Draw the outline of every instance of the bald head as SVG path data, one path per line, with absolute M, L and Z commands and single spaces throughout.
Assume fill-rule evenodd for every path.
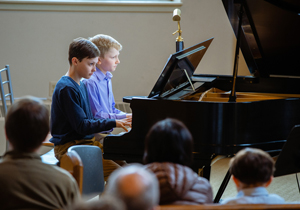
M 124 201 L 128 209 L 135 210 L 135 209 L 144 210 L 149 210 L 153 208 L 158 205 L 159 195 L 159 190 L 157 178 L 156 179 L 155 175 L 145 169 L 140 165 L 132 165 L 119 169 L 112 173 L 108 180 L 108 185 L 105 193 L 118 197 Z
M 122 191 L 125 196 L 126 194 L 126 197 L 134 197 L 143 193 L 144 193 L 147 188 L 149 188 L 150 184 L 150 182 L 147 178 L 142 176 L 141 173 L 138 173 L 136 172 L 134 173 L 122 175 L 119 178 L 119 185 L 120 191 Z

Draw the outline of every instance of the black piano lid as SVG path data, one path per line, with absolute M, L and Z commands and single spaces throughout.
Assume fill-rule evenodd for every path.
M 150 93 L 148 97 L 149 98 L 162 96 L 162 95 L 181 87 L 188 83 L 195 70 L 200 62 L 211 43 L 214 38 L 211 38 L 181 51 L 171 54 L 162 71 L 158 79 Z
M 244 12 L 242 24 L 241 43 L 240 47 L 251 74 L 263 77 L 290 76 L 300 76 L 300 0 L 222 0 L 235 34 L 237 34 L 238 20 L 238 13 L 241 3 L 244 2 Z

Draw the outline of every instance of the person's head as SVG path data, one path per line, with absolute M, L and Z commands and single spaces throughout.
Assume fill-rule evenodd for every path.
M 239 151 L 236 156 L 231 159 L 230 164 L 230 173 L 232 174 L 234 182 L 236 183 L 238 189 L 241 188 L 255 187 L 262 186 L 266 186 L 270 184 L 272 180 L 273 174 L 275 169 L 273 160 L 269 154 L 259 149 L 251 148 L 246 148 Z
M 69 48 L 69 53 L 68 60 L 70 65 L 72 65 L 72 58 L 77 58 L 80 63 L 84 58 L 92 59 L 90 58 L 98 58 L 100 54 L 100 52 L 96 45 L 90 41 L 84 38 L 83 38 L 80 37 L 75 39 L 70 43 Z
M 95 200 L 87 202 L 88 201 L 82 201 L 79 203 L 75 204 L 75 206 L 71 209 L 76 210 L 125 210 L 125 205 L 123 201 L 113 196 L 105 195 L 101 195 L 99 198 L 99 200 Z
M 156 162 L 170 162 L 188 166 L 191 166 L 193 158 L 192 151 L 193 153 L 193 139 L 191 134 L 185 125 L 181 121 L 174 119 L 168 118 L 158 122 L 152 126 L 148 133 L 146 137 L 145 142 L 144 163 L 146 164 Z
M 9 109 L 5 119 L 5 130 L 7 138 L 11 144 L 14 150 L 25 152 L 33 152 L 40 147 L 42 143 L 45 139 L 49 132 L 49 112 L 45 106 L 40 100 L 36 98 L 31 96 L 27 96 L 15 102 Z
M 89 79 L 93 73 L 94 72 L 96 71 L 96 64 L 98 61 L 98 57 L 99 59 L 100 52 L 96 45 L 94 44 L 90 41 L 84 38 L 79 37 L 79 38 L 73 40 L 71 44 L 69 46 L 69 58 L 68 58 L 70 66 L 74 71 L 74 79 L 81 80 L 79 79 L 84 78 Z
M 108 180 L 108 183 L 105 190 L 105 194 L 113 196 L 122 200 L 126 204 L 126 209 L 131 210 L 149 210 L 153 209 L 158 205 L 159 199 L 159 186 L 158 181 L 156 177 L 152 172 L 148 171 L 141 165 L 133 164 L 116 170 L 111 174 Z
M 112 72 L 115 71 L 117 66 L 120 62 L 119 57 L 119 51 L 121 51 L 122 47 L 122 45 L 116 40 L 112 37 L 107 35 L 101 34 L 99 34 L 92 37 L 89 40 L 91 41 L 97 46 L 100 51 L 100 55 L 99 60 L 97 66 L 105 75 L 107 71 L 108 72 Z

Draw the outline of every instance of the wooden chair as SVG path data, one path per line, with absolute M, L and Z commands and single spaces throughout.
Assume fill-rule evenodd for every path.
M 99 147 L 90 145 L 73 145 L 75 146 L 71 146 L 68 150 L 68 153 L 75 150 L 80 157 L 82 161 L 83 167 L 84 165 L 83 172 L 83 176 L 82 195 L 85 199 L 89 199 L 99 195 L 103 192 L 104 188 L 104 177 L 103 172 L 102 153 L 101 149 Z
M 82 193 L 83 179 L 83 165 L 80 157 L 76 151 L 69 151 L 62 157 L 60 163 L 60 167 L 66 170 L 72 174 L 76 181 L 78 185 L 80 192 L 81 193 Z
M 43 146 L 54 147 L 54 144 L 53 143 L 49 141 L 52 137 L 50 133 L 49 133 L 46 138 L 42 144 Z

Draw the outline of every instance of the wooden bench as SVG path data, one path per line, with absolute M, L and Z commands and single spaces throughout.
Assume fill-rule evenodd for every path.
M 212 204 L 208 205 L 160 205 L 157 210 L 293 210 L 300 209 L 300 204 L 275 204 L 271 205 L 263 204 L 247 204 L 231 205 L 227 205 Z
M 49 133 L 44 141 L 43 140 L 42 146 L 45 146 L 54 147 L 54 144 L 53 143 L 49 141 L 52 137 L 50 133 Z

